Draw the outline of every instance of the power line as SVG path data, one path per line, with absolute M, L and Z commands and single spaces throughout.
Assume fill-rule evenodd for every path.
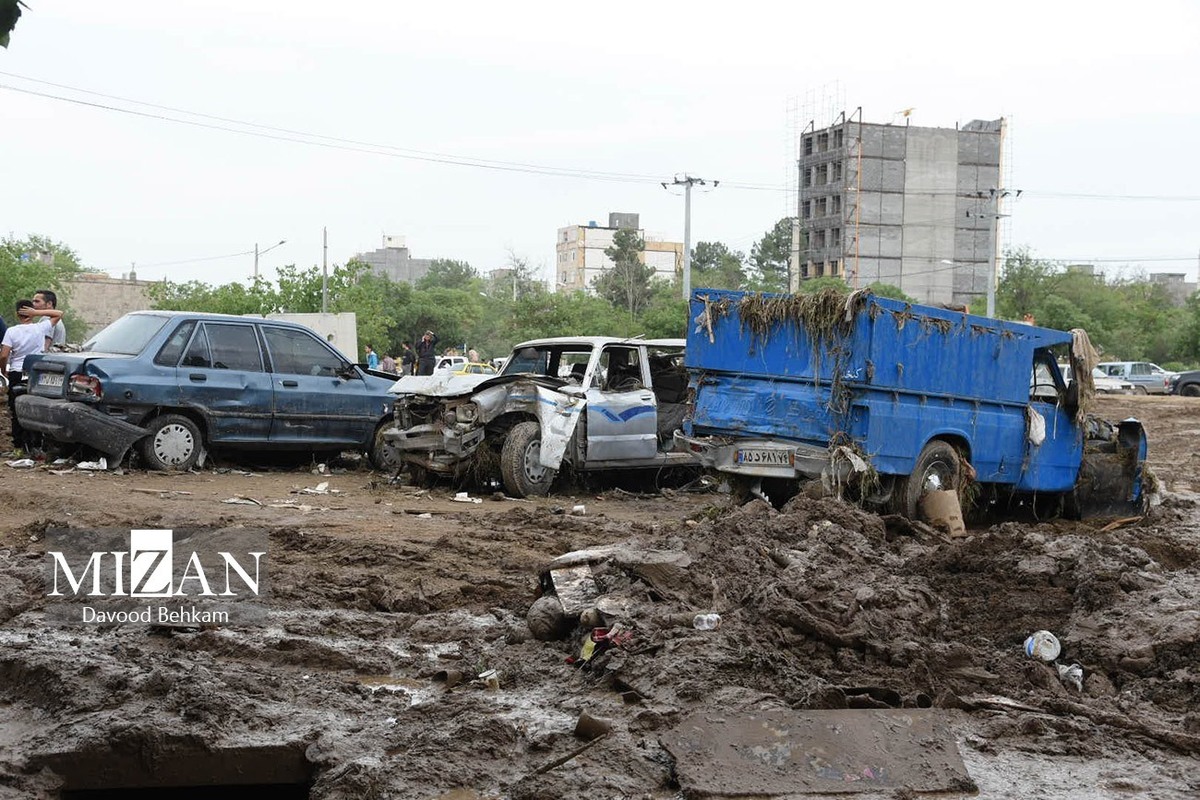
M 443 154 L 264 125 L 247 121 L 196 112 L 134 100 L 29 78 L 1 71 L 0 74 L 66 89 L 84 94 L 132 103 L 143 106 L 259 130 L 248 130 L 142 111 L 4 84 L 0 84 L 0 88 L 25 94 L 138 117 L 272 140 L 434 163 L 554 176 L 629 183 L 659 183 L 661 179 L 652 175 L 557 167 Z
M 256 254 L 254 250 L 251 250 L 242 252 L 216 256 L 196 258 L 172 261 L 147 264 L 139 264 L 137 269 L 144 269 L 202 262 L 219 260 Z

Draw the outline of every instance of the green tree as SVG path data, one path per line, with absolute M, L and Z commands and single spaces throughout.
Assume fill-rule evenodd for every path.
M 416 282 L 416 288 L 423 290 L 438 288 L 480 291 L 482 288 L 477 271 L 466 262 L 448 259 L 433 259 L 429 271 Z
M 7 48 L 10 41 L 10 35 L 21 15 L 23 8 L 29 8 L 22 0 L 0 0 L 0 47 Z
M 732 250 L 722 242 L 699 242 L 693 249 L 691 258 L 692 286 L 722 289 L 741 290 L 746 284 L 745 257 L 743 253 Z
M 232 314 L 265 314 L 277 312 L 279 308 L 278 295 L 271 283 L 259 277 L 250 288 L 238 283 L 214 286 L 198 281 L 191 281 L 183 283 L 172 283 L 167 281 L 151 284 L 146 291 L 155 309 Z
M 752 246 L 750 260 L 753 287 L 761 291 L 779 292 L 788 290 L 789 265 L 791 256 L 793 217 L 786 217 L 781 219 L 757 242 Z
M 657 280 L 652 283 L 650 300 L 639 321 L 638 332 L 643 333 L 649 338 L 682 338 L 686 336 L 688 317 L 688 303 L 682 299 L 680 283 L 673 281 Z
M 604 270 L 592 283 L 596 293 L 617 307 L 627 309 L 631 322 L 644 309 L 649 299 L 651 281 L 655 274 L 654 268 L 643 263 L 644 241 L 635 230 L 621 229 L 614 234 L 612 246 L 605 249 L 606 256 L 613 261 L 613 266 Z
M 37 290 L 48 289 L 60 294 L 58 307 L 65 312 L 64 323 L 69 334 L 82 329 L 80 321 L 71 314 L 69 299 L 63 290 L 65 282 L 83 272 L 78 256 L 67 246 L 43 236 L 34 235 L 21 239 L 9 236 L 0 240 L 0 313 L 8 324 L 15 324 L 15 302 L 20 299 L 30 299 Z

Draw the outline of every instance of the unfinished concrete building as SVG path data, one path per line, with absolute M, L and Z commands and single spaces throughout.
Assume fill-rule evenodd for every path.
M 823 276 L 839 276 L 852 286 L 865 286 L 877 281 L 897 286 L 921 303 L 967 305 L 982 314 L 996 246 L 996 221 L 1003 214 L 1001 172 L 1004 120 L 974 121 L 955 129 L 862 123 L 860 112 L 827 128 L 806 130 L 800 139 L 798 225 L 805 238 L 794 259 L 793 282 Z

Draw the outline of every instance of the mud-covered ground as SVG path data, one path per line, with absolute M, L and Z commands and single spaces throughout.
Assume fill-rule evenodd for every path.
M 114 786 L 302 783 L 294 796 L 320 798 L 675 798 L 700 791 L 681 777 L 667 740 L 697 711 L 714 721 L 752 712 L 895 706 L 928 708 L 949 725 L 972 781 L 983 797 L 1193 797 L 1200 793 L 1200 476 L 1195 467 L 1200 400 L 1132 397 L 1100 400 L 1102 416 L 1143 419 L 1164 498 L 1143 520 L 999 523 L 952 541 L 926 530 L 899 527 L 831 499 L 796 498 L 780 512 L 760 502 L 737 508 L 723 495 L 675 491 L 591 490 L 530 501 L 455 502 L 450 486 L 422 492 L 361 468 L 316 475 L 305 469 L 263 471 L 230 464 L 182 475 L 0 467 L 0 798 L 100 797 L 76 791 Z M 49 625 L 41 569 L 45 531 L 55 528 L 259 528 L 269 532 L 270 618 L 266 626 L 177 630 Z M 617 543 L 676 554 L 669 568 L 642 571 L 598 564 L 595 578 L 626 607 L 618 620 L 633 636 L 585 670 L 566 661 L 580 652 L 580 631 L 554 642 L 531 637 L 524 617 L 538 594 L 538 573 L 549 560 L 568 551 Z M 1063 683 L 1054 667 L 1024 656 L 1022 642 L 1039 628 L 1055 632 L 1063 644 L 1061 663 L 1083 666 L 1082 691 Z M 581 712 L 611 723 L 610 734 L 588 743 L 572 734 Z M 699 611 L 720 613 L 720 628 L 696 631 L 690 618 Z M 906 790 L 879 789 L 877 796 L 908 797 Z M 300 495 L 325 481 L 327 493 Z M 495 669 L 492 687 L 476 676 Z

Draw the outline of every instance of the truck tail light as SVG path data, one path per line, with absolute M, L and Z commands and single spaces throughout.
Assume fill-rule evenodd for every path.
M 100 399 L 103 395 L 103 390 L 102 385 L 99 379 L 95 377 L 81 374 L 75 374 L 71 376 L 68 389 L 68 394 L 84 399 Z

